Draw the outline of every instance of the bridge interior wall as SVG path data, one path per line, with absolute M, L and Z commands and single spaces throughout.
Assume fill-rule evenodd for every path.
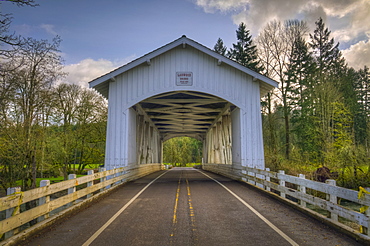
M 230 164 L 232 164 L 232 138 L 231 115 L 227 114 L 221 117 L 220 120 L 215 123 L 208 132 L 206 138 L 205 143 L 206 147 L 204 148 L 205 152 L 203 155 L 204 159 L 207 163 Z

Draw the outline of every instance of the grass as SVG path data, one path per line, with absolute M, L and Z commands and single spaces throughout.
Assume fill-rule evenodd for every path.
M 172 165 L 174 167 L 185 167 L 180 165 L 182 164 L 178 163 L 174 164 L 170 163 L 162 163 L 165 165 Z M 188 163 L 184 166 L 187 167 L 192 167 L 196 165 L 201 165 L 201 163 Z
M 87 164 L 85 167 L 85 169 L 97 169 L 103 164 Z M 71 169 L 78 169 L 80 164 L 71 164 L 69 165 Z
M 37 178 L 36 181 L 36 187 L 40 187 L 40 182 L 43 180 L 50 180 L 50 184 L 52 184 L 64 181 L 64 177 L 62 176 L 58 176 L 60 177 L 51 177 Z M 16 182 L 16 186 L 20 186 L 22 185 L 22 181 L 20 180 Z M 83 175 L 77 175 L 77 179 L 79 177 L 85 176 Z

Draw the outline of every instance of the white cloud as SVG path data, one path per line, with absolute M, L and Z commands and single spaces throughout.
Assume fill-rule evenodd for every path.
M 337 22 L 344 22 L 340 20 L 349 20 L 338 30 L 332 30 L 334 36 L 340 40 L 342 38 L 347 41 L 349 36 L 352 37 L 357 36 L 362 33 L 370 30 L 370 0 L 296 0 L 292 1 L 282 0 L 196 0 L 196 4 L 201 7 L 208 13 L 213 13 L 217 11 L 229 11 L 234 21 L 237 26 L 241 22 L 245 22 L 249 28 L 258 31 L 265 26 L 265 24 L 275 19 L 280 20 L 285 20 L 295 18 L 304 18 L 309 24 L 316 21 L 321 16 L 328 26 L 335 26 Z M 344 31 L 351 32 L 346 36 L 343 35 Z M 327 16 L 331 18 L 326 19 Z
M 125 59 L 118 61 L 113 62 L 105 59 L 94 60 L 89 58 L 90 59 L 85 59 L 76 64 L 68 65 L 64 67 L 64 72 L 68 73 L 65 79 L 59 82 L 64 82 L 68 83 L 77 84 L 84 87 L 88 87 L 88 82 L 109 72 L 117 68 L 118 67 L 123 65 L 129 61 L 134 60 L 132 59 L 136 56 L 132 56 Z
M 243 10 L 249 4 L 250 0 L 196 0 L 196 5 L 197 5 L 203 8 L 206 13 L 214 13 L 218 11 L 226 12 L 229 11 Z
M 369 43 L 370 27 L 370 0 L 296 0 L 292 1 L 284 0 L 196 0 L 196 4 L 201 7 L 208 13 L 214 13 L 218 11 L 224 12 L 228 12 L 236 25 L 244 22 L 253 36 L 257 36 L 267 23 L 273 20 L 279 20 L 298 19 L 305 20 L 312 32 L 315 27 L 315 22 L 321 17 L 331 32 L 336 42 L 340 42 L 345 47 L 352 45 L 346 55 L 346 58 L 354 60 L 354 54 L 348 54 L 349 51 L 354 52 L 359 56 L 358 62 L 361 61 L 366 62 L 364 57 L 359 49 L 369 47 Z M 356 45 L 361 39 L 363 42 Z
M 43 24 L 39 26 L 49 34 L 54 35 L 54 36 L 58 34 L 57 33 L 54 29 L 55 28 L 54 25 L 48 24 Z
M 351 48 L 342 51 L 343 55 L 348 63 L 348 65 L 356 69 L 360 69 L 364 67 L 365 65 L 370 68 L 370 41 L 361 41 L 351 46 L 349 47 Z

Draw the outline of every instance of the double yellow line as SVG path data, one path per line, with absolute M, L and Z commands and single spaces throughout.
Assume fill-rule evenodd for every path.
M 182 172 L 179 178 L 175 199 L 174 210 L 173 214 L 172 225 L 173 229 L 171 235 L 170 233 L 171 238 L 171 242 L 172 242 L 172 238 L 175 234 L 177 228 L 176 227 L 178 215 L 177 217 L 178 206 L 180 197 L 181 186 L 182 174 Z M 196 230 L 195 217 L 194 208 L 192 204 L 191 191 L 189 183 L 187 176 L 185 179 L 187 192 L 188 205 L 191 224 L 191 229 L 193 233 L 193 236 L 196 240 L 196 237 L 194 237 L 194 234 Z

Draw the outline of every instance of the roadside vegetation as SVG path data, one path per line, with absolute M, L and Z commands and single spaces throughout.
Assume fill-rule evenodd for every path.
M 249 31 L 244 23 L 240 24 L 236 32 L 238 41 L 228 51 L 220 37 L 214 47 L 215 51 L 234 60 L 251 69 L 259 72 L 279 82 L 279 88 L 265 96 L 262 102 L 262 112 L 266 166 L 275 171 L 284 170 L 289 174 L 295 175 L 301 173 L 311 178 L 313 172 L 319 167 L 328 167 L 330 171 L 338 173 L 338 184 L 345 187 L 358 189 L 358 186 L 370 186 L 370 72 L 368 67 L 357 70 L 348 66 L 339 49 L 339 43 L 335 43 L 330 31 L 320 17 L 316 22 L 315 30 L 309 30 L 306 22 L 295 20 L 288 20 L 284 22 L 272 21 L 265 26 L 256 38 L 252 38 Z
M 93 90 L 76 85 L 59 83 L 65 76 L 62 70 L 63 62 L 59 48 L 61 39 L 58 35 L 51 40 L 37 40 L 33 38 L 17 36 L 8 29 L 12 19 L 10 14 L 0 13 L 0 172 L 0 188 L 4 190 L 9 187 L 20 186 L 23 191 L 37 187 L 38 178 L 49 177 L 67 179 L 68 173 L 73 172 L 81 175 L 90 164 L 103 163 L 105 143 L 105 134 L 107 111 L 107 102 L 103 97 Z M 11 0 L 20 7 L 37 7 L 36 3 L 32 0 Z

